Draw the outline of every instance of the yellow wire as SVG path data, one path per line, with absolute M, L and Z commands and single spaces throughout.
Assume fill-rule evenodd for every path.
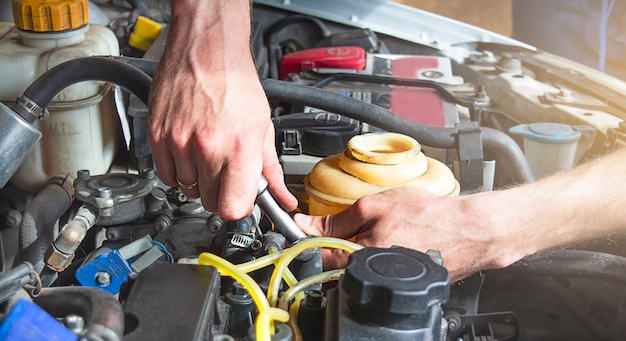
M 239 269 L 232 263 L 216 255 L 208 253 L 200 253 L 198 260 L 199 265 L 207 265 L 215 267 L 223 276 L 230 276 L 244 286 L 250 294 L 259 312 L 257 317 L 256 328 L 256 339 L 260 341 L 270 341 L 271 337 L 274 333 L 272 320 L 276 320 L 282 322 L 286 322 L 289 318 L 289 314 L 285 311 L 275 308 L 270 307 L 266 298 L 257 283 L 248 275 Z
M 339 249 L 351 252 L 363 248 L 361 245 L 338 238 L 326 237 L 315 237 L 303 240 L 286 250 L 284 254 L 277 263 L 270 279 L 268 290 L 268 301 L 271 307 L 275 307 L 278 300 L 278 293 L 280 286 L 280 279 L 284 277 L 284 273 L 289 263 L 301 253 L 308 249 L 322 247 Z
M 200 253 L 198 260 L 199 265 L 209 265 L 214 267 L 219 271 L 222 276 L 230 276 L 244 286 L 250 294 L 259 312 L 266 310 L 270 307 L 267 300 L 258 284 L 247 274 L 240 270 L 232 263 L 216 255 L 209 253 Z
M 300 304 L 299 306 L 299 302 L 297 299 L 298 304 L 293 304 L 290 309 L 289 312 L 290 318 L 288 322 L 288 325 L 292 330 L 293 341 L 302 341 L 303 337 L 297 321 L 297 317 L 299 310 Z
M 297 323 L 301 300 L 305 297 L 304 289 L 313 285 L 338 280 L 345 271 L 343 268 L 338 270 L 333 270 L 314 275 L 302 280 L 283 293 L 277 307 L 284 310 L 289 309 L 290 318 L 288 324 L 293 333 L 293 341 L 303 341 L 302 334 Z M 292 296 L 295 297 L 293 304 L 289 306 Z
M 302 293 L 305 289 L 311 286 L 337 280 L 341 277 L 345 271 L 344 269 L 337 269 L 324 272 L 309 277 L 299 282 L 284 292 L 280 299 L 278 304 L 278 308 L 285 310 L 289 309 L 289 304 L 291 300 L 299 294 L 305 295 Z M 300 301 L 296 298 L 295 302 L 299 302 Z
M 257 314 L 256 325 L 256 339 L 260 341 L 270 341 L 271 337 L 274 333 L 272 321 L 286 322 L 290 319 L 289 313 L 283 310 L 271 307 Z
M 224 276 L 229 276 L 243 285 L 250 294 L 259 312 L 256 323 L 256 339 L 260 341 L 270 341 L 273 334 L 273 321 L 286 322 L 290 320 L 290 314 L 286 311 L 275 307 L 277 302 L 278 292 L 280 285 L 278 278 L 283 278 L 290 287 L 297 285 L 297 280 L 286 266 L 302 252 L 308 249 L 320 247 L 334 248 L 352 252 L 363 247 L 359 245 L 342 239 L 327 237 L 316 237 L 301 241 L 289 249 L 272 253 L 258 259 L 237 266 L 222 258 L 213 254 L 207 253 L 200 254 L 198 259 L 199 265 L 209 265 L 214 267 Z M 267 266 L 275 263 L 275 268 L 271 277 L 268 292 L 267 299 L 258 285 L 247 273 Z M 294 333 L 298 339 L 297 322 L 291 320 L 290 327 L 294 328 L 293 323 L 296 323 Z M 292 307 L 292 311 L 297 317 L 298 307 Z M 299 298 L 303 293 L 297 293 Z
M 291 287 L 297 283 L 298 281 L 291 271 L 287 268 L 283 274 L 283 278 L 288 286 Z M 270 254 L 274 254 L 279 252 L 274 248 L 271 248 L 267 250 Z M 281 258 L 283 254 L 284 256 L 284 251 L 281 251 Z M 280 258 L 280 257 L 276 259 L 277 260 L 281 259 Z
M 267 266 L 272 265 L 281 258 L 285 251 L 285 250 L 281 251 L 277 251 L 251 261 L 245 262 L 247 263 L 237 264 L 237 268 L 246 273 L 248 273 L 262 268 Z

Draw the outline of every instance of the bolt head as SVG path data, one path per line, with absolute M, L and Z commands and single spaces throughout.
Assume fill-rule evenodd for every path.
M 110 274 L 108 272 L 104 271 L 98 271 L 96 274 L 96 278 L 95 280 L 97 284 L 103 287 L 107 286 L 111 283 L 112 279 Z

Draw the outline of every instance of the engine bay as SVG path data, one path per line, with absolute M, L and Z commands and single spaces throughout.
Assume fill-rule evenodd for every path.
M 189 198 L 177 187 L 168 187 L 159 180 L 148 141 L 148 97 L 151 80 L 165 45 L 168 13 L 160 3 L 146 11 L 113 1 L 94 2 L 115 19 L 107 25 L 121 43 L 111 53 L 73 59 L 45 71 L 0 108 L 2 126 L 14 128 L 0 143 L 10 181 L 0 189 L 0 339 L 13 340 L 348 340 L 617 340 L 624 339 L 626 266 L 623 241 L 619 237 L 537 255 L 500 270 L 483 271 L 453 284 L 437 249 L 421 252 L 401 247 L 365 248 L 350 240 L 306 236 L 277 205 L 262 178 L 253 214 L 235 222 L 205 210 L 199 199 Z M 261 82 L 272 108 L 276 148 L 289 190 L 299 199 L 298 212 L 320 215 L 335 213 L 373 191 L 411 181 L 439 195 L 465 195 L 502 189 L 537 179 L 623 147 L 626 140 L 626 82 L 511 39 L 403 5 L 371 0 L 367 6 L 343 1 L 262 1 L 254 1 L 251 47 Z M 398 175 L 384 174 L 370 184 L 355 180 L 354 197 L 345 193 L 350 182 L 334 164 L 362 142 L 373 152 L 381 151 L 379 142 L 363 141 L 372 135 L 401 142 L 385 154 L 406 153 L 417 147 L 422 178 L 397 180 Z M 85 143 L 81 126 L 55 96 L 85 81 L 95 82 L 98 100 L 83 101 L 72 111 L 95 105 L 102 113 L 89 113 L 90 120 L 100 122 Z M 138 11 L 164 24 L 155 41 L 145 50 L 126 45 Z M 339 249 L 352 253 L 346 269 L 324 270 L 321 248 Z M 12 117 L 25 111 L 44 119 L 25 128 Z M 558 147 L 570 154 L 563 160 L 551 150 L 565 134 L 569 142 Z M 29 152 L 20 146 L 37 143 L 41 143 L 18 163 L 17 155 Z M 3 36 L 18 35 L 12 25 L 0 26 Z M 98 147 L 98 152 L 81 150 L 83 144 Z M 89 154 L 88 162 L 81 162 L 80 153 Z

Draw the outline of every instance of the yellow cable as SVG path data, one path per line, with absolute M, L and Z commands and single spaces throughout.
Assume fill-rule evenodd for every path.
M 299 281 L 297 279 L 289 269 L 286 269 L 284 273 L 283 274 L 283 278 L 289 287 L 290 287 L 294 285 Z M 280 257 L 276 258 L 276 260 L 274 264 L 283 256 L 286 251 L 284 250 L 280 251 L 275 247 L 271 247 L 269 248 L 268 249 L 268 254 L 272 255 L 275 254 L 280 253 Z
M 246 273 L 248 273 L 262 268 L 274 264 L 277 260 L 281 258 L 285 251 L 285 250 L 281 251 L 277 251 L 251 261 L 245 262 L 247 263 L 237 264 L 237 268 Z
M 304 290 L 313 285 L 320 284 L 336 280 L 338 280 L 345 271 L 344 269 L 339 269 L 325 272 L 311 276 L 299 282 L 283 293 L 278 304 L 279 309 L 287 310 L 288 307 L 290 318 L 288 324 L 292 330 L 293 336 L 293 341 L 299 341 L 303 340 L 301 332 L 298 325 L 298 315 L 301 301 L 305 297 Z M 289 303 L 293 297 L 295 297 L 293 304 L 289 305 Z
M 268 290 L 268 299 L 270 306 L 275 307 L 278 300 L 278 294 L 280 286 L 280 282 L 289 263 L 301 253 L 308 249 L 322 247 L 339 249 L 351 252 L 363 248 L 361 245 L 338 238 L 326 237 L 315 237 L 303 240 L 286 250 L 284 254 L 277 263 L 270 279 Z
M 244 286 L 250 294 L 259 312 L 257 317 L 256 328 L 256 339 L 259 341 L 270 341 L 271 337 L 274 333 L 272 320 L 277 320 L 281 322 L 286 322 L 289 318 L 289 314 L 282 310 L 270 307 L 264 294 L 256 282 L 248 275 L 239 269 L 233 264 L 226 260 L 216 255 L 208 253 L 200 253 L 198 260 L 199 265 L 207 265 L 215 267 L 223 276 L 230 276 Z
M 274 334 L 272 321 L 287 322 L 289 319 L 289 313 L 283 310 L 276 308 L 271 307 L 261 312 L 257 315 L 256 324 L 256 339 L 259 341 L 267 341 L 271 340 L 271 335 Z
M 293 341 L 302 341 L 303 337 L 297 321 L 297 317 L 299 310 L 300 305 L 298 300 L 298 304 L 293 304 L 289 310 L 289 314 L 290 318 L 288 322 L 288 326 L 292 329 L 292 333 Z
M 259 312 L 266 310 L 270 307 L 267 300 L 258 284 L 248 275 L 239 269 L 232 263 L 216 255 L 209 253 L 201 253 L 198 258 L 198 263 L 201 265 L 209 265 L 214 267 L 219 271 L 222 276 L 230 276 L 244 286 L 250 294 Z
M 344 269 L 337 269 L 324 272 L 309 277 L 299 282 L 295 285 L 290 288 L 283 293 L 278 304 L 278 308 L 285 310 L 288 310 L 291 300 L 306 289 L 311 286 L 328 282 L 338 280 L 345 271 Z M 296 299 L 294 303 L 295 304 L 299 301 Z

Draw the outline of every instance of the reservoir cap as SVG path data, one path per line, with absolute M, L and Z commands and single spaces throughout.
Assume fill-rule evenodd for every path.
M 58 32 L 75 29 L 87 25 L 89 16 L 88 13 L 88 0 L 12 0 L 12 8 L 15 25 L 20 29 L 25 31 L 40 32 Z
M 546 143 L 565 143 L 577 141 L 581 136 L 581 132 L 574 129 L 572 126 L 564 124 L 548 122 L 537 122 L 539 123 L 525 124 L 521 124 L 510 128 L 509 133 L 516 135 L 520 135 L 526 138 L 537 142 Z
M 342 283 L 342 288 L 353 302 L 359 306 L 368 307 L 372 311 L 377 311 L 381 313 L 413 314 L 428 310 L 431 306 L 448 301 L 450 279 L 448 271 L 433 260 L 427 254 L 403 247 L 379 248 L 368 247 L 357 251 L 351 254 L 345 272 Z

